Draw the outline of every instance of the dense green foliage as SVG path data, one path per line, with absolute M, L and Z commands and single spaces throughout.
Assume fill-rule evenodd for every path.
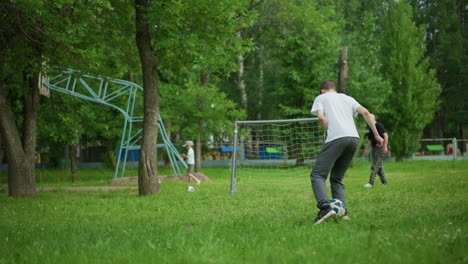
M 136 197 L 136 189 L 113 191 L 75 191 L 59 190 L 39 193 L 35 199 L 14 199 L 7 197 L 5 193 L 0 194 L 0 263 L 127 263 L 131 262 L 146 263 L 389 263 L 465 263 L 468 244 L 468 210 L 466 197 L 468 162 L 464 161 L 417 161 L 398 163 L 385 163 L 389 181 L 388 187 L 377 184 L 371 190 L 361 186 L 367 182 L 370 163 L 356 163 L 345 178 L 351 222 L 327 222 L 315 227 L 312 221 L 316 213 L 311 190 L 300 192 L 248 192 L 229 195 L 229 169 L 206 169 L 206 173 L 214 182 L 200 185 L 193 194 L 185 191 L 186 182 L 162 182 L 161 192 L 158 196 L 146 197 Z M 85 172 L 98 178 L 102 172 Z
M 157 59 L 157 75 L 162 116 L 174 140 L 198 139 L 203 144 L 212 136 L 231 136 L 231 123 L 237 119 L 276 119 L 310 117 L 309 111 L 314 98 L 319 94 L 318 85 L 325 79 L 336 80 L 339 73 L 338 61 L 341 47 L 348 47 L 348 67 L 347 92 L 375 114 L 389 130 L 391 152 L 399 159 L 413 154 L 422 135 L 464 138 L 466 123 L 466 81 L 467 69 L 465 13 L 466 7 L 461 0 L 454 1 L 342 0 L 325 1 L 319 0 L 293 1 L 265 0 L 195 0 L 191 1 L 151 1 L 144 15 L 150 26 L 152 51 Z M 77 69 L 83 72 L 129 80 L 142 85 L 142 72 L 135 39 L 135 6 L 133 2 L 119 0 L 80 1 L 60 0 L 56 1 L 8 0 L 0 2 L 0 15 L 2 19 L 0 43 L 0 60 L 1 82 L 0 101 L 16 121 L 17 143 L 23 135 L 35 134 L 35 121 L 24 127 L 24 120 L 34 120 L 34 115 L 29 118 L 24 95 L 30 95 L 40 71 L 53 75 L 60 71 L 60 67 Z M 86 141 L 90 144 L 105 145 L 111 153 L 117 147 L 121 126 L 111 111 L 92 106 L 77 106 L 81 102 L 65 97 L 58 100 L 42 98 L 37 127 L 40 143 L 12 144 L 12 137 L 3 140 L 10 145 L 27 150 L 27 162 L 31 164 L 33 152 L 51 149 L 57 144 L 76 145 Z M 143 101 L 141 97 L 136 106 L 141 112 Z M 2 111 L 0 120 L 6 120 L 6 111 Z M 60 102 L 69 105 L 60 109 Z M 61 152 L 49 154 L 63 156 Z
M 466 2 L 462 0 L 446 0 L 442 1 L 438 0 L 412 0 L 411 3 L 414 8 L 415 18 L 416 23 L 424 27 L 426 35 L 425 40 L 427 48 L 427 54 L 430 59 L 431 67 L 436 70 L 437 80 L 442 88 L 442 92 L 440 96 L 440 105 L 436 118 L 433 122 L 426 130 L 427 135 L 433 137 L 463 137 L 465 132 L 468 121 L 468 107 L 467 103 L 468 93 L 467 84 L 468 66 L 468 54 L 466 51 L 466 46 L 468 42 L 466 22 L 467 11 Z
M 439 86 L 436 82 L 434 71 L 429 68 L 428 58 L 424 58 L 424 45 L 423 41 L 424 33 L 423 28 L 418 28 L 412 20 L 412 12 L 411 7 L 402 2 L 391 4 L 384 25 L 383 51 L 385 66 L 383 71 L 385 78 L 391 83 L 391 92 L 386 102 L 389 112 L 383 121 L 391 131 L 390 136 L 392 140 L 392 152 L 398 160 L 410 156 L 418 149 L 418 140 L 421 136 L 425 126 L 433 119 L 437 104 L 437 99 L 440 92 Z
M 93 103 L 63 94 L 52 92 L 50 98 L 44 98 L 46 102 L 41 105 L 41 114 L 38 120 L 39 128 L 37 150 L 42 153 L 42 158 L 41 162 L 53 166 L 61 165 L 58 159 L 66 159 L 69 157 L 63 157 L 64 146 L 67 145 L 75 147 L 80 146 L 80 148 L 103 145 L 112 153 L 118 146 L 124 119 L 121 113 L 109 107 Z
M 178 112 L 179 124 L 184 125 L 180 128 L 182 133 L 185 132 L 186 135 L 196 135 L 200 133 L 204 135 L 205 140 L 210 133 L 214 135 L 220 135 L 224 133 L 232 131 L 232 120 L 239 120 L 243 119 L 243 112 L 237 109 L 235 103 L 228 99 L 224 93 L 219 91 L 217 87 L 213 85 L 208 85 L 204 86 L 192 83 L 188 83 L 188 88 L 182 91 L 178 96 L 186 102 L 177 108 Z
M 344 29 L 345 33 L 342 41 L 343 45 L 348 46 L 348 55 L 349 73 L 346 93 L 358 99 L 360 103 L 374 113 L 381 114 L 388 112 L 388 108 L 386 104 L 388 96 L 391 92 L 391 87 L 388 79 L 384 77 L 382 70 L 386 67 L 386 62 L 383 58 L 381 36 L 382 32 L 381 28 L 382 19 L 379 18 L 384 14 L 384 10 L 382 1 L 369 1 L 351 0 L 349 1 L 336 1 L 338 9 L 345 22 Z M 379 119 L 379 114 L 376 119 Z

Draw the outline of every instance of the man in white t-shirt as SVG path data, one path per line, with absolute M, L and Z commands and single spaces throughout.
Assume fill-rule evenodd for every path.
M 193 147 L 194 144 L 193 141 L 186 141 L 183 147 L 186 147 L 187 151 L 187 154 L 183 154 L 182 152 L 181 156 L 186 159 L 186 162 L 188 166 L 187 176 L 188 176 L 189 181 L 190 183 L 192 179 L 196 181 L 197 185 L 200 185 L 201 181 L 193 175 L 193 172 L 195 163 L 195 159 Z
M 327 132 L 327 138 L 316 161 L 310 176 L 314 195 L 317 202 L 317 206 L 320 210 L 315 220 L 315 224 L 319 224 L 337 213 L 331 209 L 329 200 L 327 194 L 326 181 L 330 173 L 330 178 L 331 190 L 333 199 L 345 201 L 345 188 L 342 182 L 344 175 L 350 164 L 357 148 L 359 137 L 353 118 L 360 114 L 364 117 L 366 122 L 372 130 L 375 136 L 377 143 L 381 145 L 384 141 L 379 135 L 375 126 L 375 120 L 367 109 L 363 107 L 353 98 L 341 93 L 337 93 L 335 82 L 326 79 L 320 86 L 321 95 L 316 97 L 312 106 L 311 113 L 318 116 L 320 124 Z M 343 219 L 349 220 L 347 212 Z

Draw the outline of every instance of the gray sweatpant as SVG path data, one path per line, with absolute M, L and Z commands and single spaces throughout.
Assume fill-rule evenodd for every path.
M 344 175 L 352 160 L 358 144 L 359 139 L 354 137 L 343 137 L 324 144 L 314 166 L 310 176 L 311 178 L 312 189 L 319 209 L 324 207 L 329 206 L 329 200 L 327 194 L 326 181 L 330 172 L 330 180 L 332 196 L 334 199 L 338 199 L 345 202 L 345 187 L 342 181 Z

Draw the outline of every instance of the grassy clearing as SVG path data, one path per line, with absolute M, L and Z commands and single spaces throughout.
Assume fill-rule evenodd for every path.
M 209 168 L 203 170 L 214 182 L 197 187 L 196 193 L 185 192 L 186 183 L 163 181 L 160 194 L 150 197 L 137 197 L 137 190 L 101 191 L 64 191 L 42 192 L 32 199 L 11 199 L 4 193 L 0 194 L 0 263 L 251 263 L 468 263 L 468 237 L 468 194 L 468 161 L 413 161 L 408 163 L 385 163 L 390 186 L 377 185 L 369 190 L 361 186 L 368 181 L 370 163 L 356 163 L 345 178 L 351 221 L 312 226 L 316 211 L 311 191 L 301 192 L 240 192 L 233 196 L 229 195 L 229 169 Z M 101 181 L 104 186 L 107 179 L 93 180 L 92 174 L 100 175 L 98 170 L 85 170 L 80 173 L 88 184 L 95 185 Z M 67 182 L 57 180 L 48 182 L 57 186 L 70 186 Z M 42 186 L 51 186 L 42 181 Z

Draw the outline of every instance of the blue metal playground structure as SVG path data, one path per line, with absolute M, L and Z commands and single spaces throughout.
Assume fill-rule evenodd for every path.
M 122 113 L 125 119 L 118 153 L 114 178 L 125 176 L 126 163 L 129 151 L 140 149 L 139 141 L 142 135 L 142 128 L 140 127 L 143 121 L 142 111 L 143 89 L 138 85 L 128 81 L 103 77 L 92 76 L 70 69 L 66 69 L 55 76 L 43 79 L 43 84 L 51 90 L 71 95 L 86 100 L 111 107 Z M 154 147 L 165 148 L 172 167 L 173 172 L 177 175 L 181 174 L 178 164 L 178 160 L 186 169 L 187 166 L 178 152 L 169 139 L 161 118 L 159 115 L 159 132 L 162 143 Z M 142 100 L 140 104 L 136 104 L 138 100 Z

